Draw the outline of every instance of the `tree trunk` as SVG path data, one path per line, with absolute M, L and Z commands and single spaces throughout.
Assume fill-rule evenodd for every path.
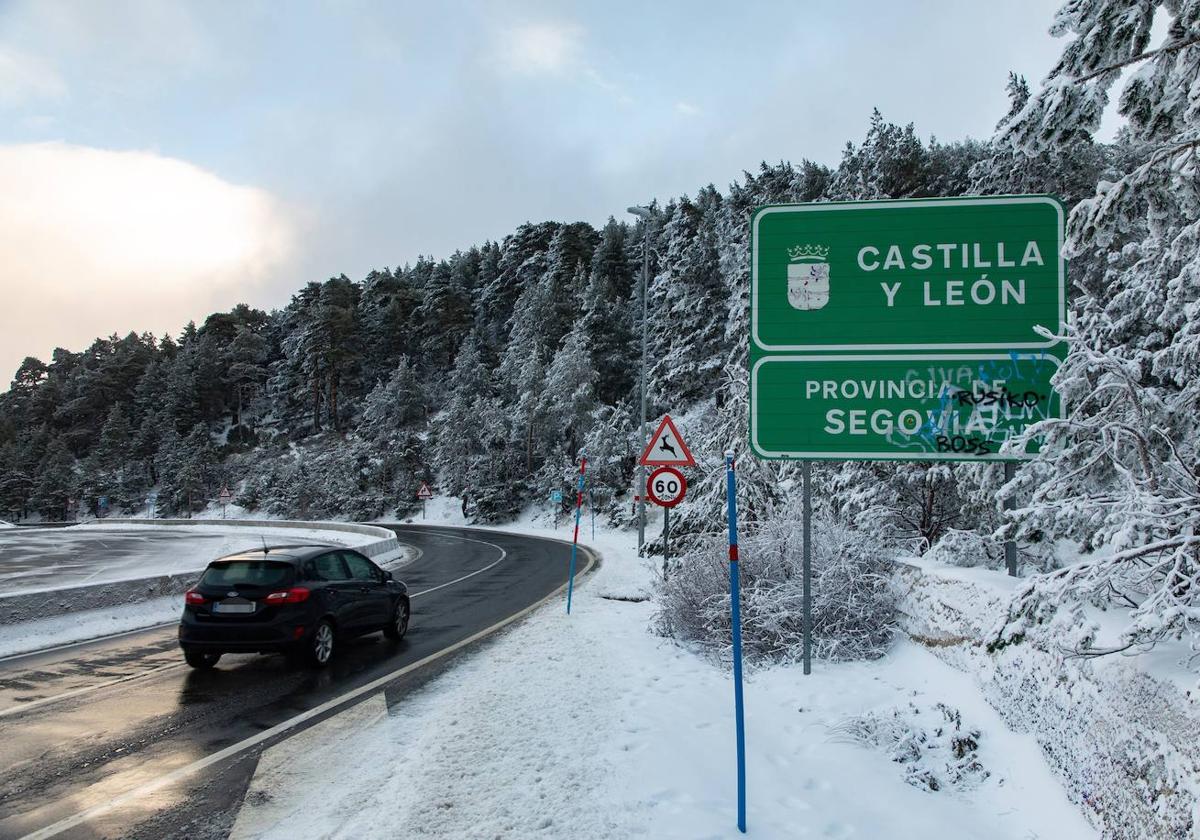
M 340 424 L 338 414 L 338 391 L 340 375 L 335 369 L 330 376 L 330 417 L 332 425 L 335 431 L 340 431 Z

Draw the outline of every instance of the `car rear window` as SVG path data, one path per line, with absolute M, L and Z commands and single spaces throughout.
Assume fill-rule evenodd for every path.
M 249 585 L 269 587 L 287 584 L 291 582 L 293 570 L 291 564 L 271 561 L 229 561 L 210 564 L 201 579 L 201 584 L 215 586 L 226 586 Z

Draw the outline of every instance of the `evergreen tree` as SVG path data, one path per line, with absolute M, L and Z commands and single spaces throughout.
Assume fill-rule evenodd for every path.
M 69 515 L 68 500 L 77 499 L 78 487 L 74 458 L 60 439 L 54 439 L 50 444 L 36 471 L 37 478 L 32 489 L 31 506 L 46 519 L 54 521 L 60 520 Z
M 1021 155 L 1042 156 L 1046 149 L 1090 142 L 1123 68 L 1139 64 L 1120 96 L 1118 111 L 1125 120 L 1121 138 L 1129 150 L 1123 173 L 1097 183 L 1095 193 L 1071 210 L 1065 254 L 1084 271 L 1068 356 L 1054 380 L 1074 416 L 1041 423 L 1032 431 L 1048 436 L 1039 456 L 1005 492 L 1021 490 L 1032 497 L 1015 526 L 1022 535 L 1072 535 L 1086 547 L 1108 547 L 1108 552 L 1041 581 L 1023 595 L 1004 634 L 1009 641 L 1021 637 L 1065 602 L 1115 599 L 1134 608 L 1122 649 L 1186 635 L 1200 639 L 1200 535 L 1200 351 L 1200 191 L 1196 189 L 1200 118 L 1194 91 L 1200 74 L 1200 17 L 1190 4 L 1100 0 L 1063 5 L 1051 31 L 1073 35 L 1041 89 L 1001 130 L 999 139 Z M 1095 629 L 1080 619 L 1070 642 L 1084 652 L 1097 653 Z M 1157 13 L 1169 21 L 1164 42 L 1151 50 L 1151 29 Z
M 480 433 L 477 402 L 480 398 L 491 399 L 489 381 L 476 337 L 470 333 L 460 349 L 448 382 L 450 398 L 445 410 L 435 418 L 434 426 L 436 438 L 433 452 L 434 460 L 446 492 L 456 495 L 468 489 L 471 460 L 481 452 Z

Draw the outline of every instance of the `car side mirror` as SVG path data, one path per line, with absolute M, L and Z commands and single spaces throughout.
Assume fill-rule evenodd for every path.
M 389 571 L 383 571 L 384 581 L 393 581 L 395 576 Z

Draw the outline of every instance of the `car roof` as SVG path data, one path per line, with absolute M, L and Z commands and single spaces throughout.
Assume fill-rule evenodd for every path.
M 221 557 L 211 562 L 248 561 L 257 561 L 268 560 L 289 563 L 297 563 L 332 550 L 352 550 L 343 546 L 315 544 L 289 544 L 285 545 L 266 546 L 262 548 L 245 550 Z

